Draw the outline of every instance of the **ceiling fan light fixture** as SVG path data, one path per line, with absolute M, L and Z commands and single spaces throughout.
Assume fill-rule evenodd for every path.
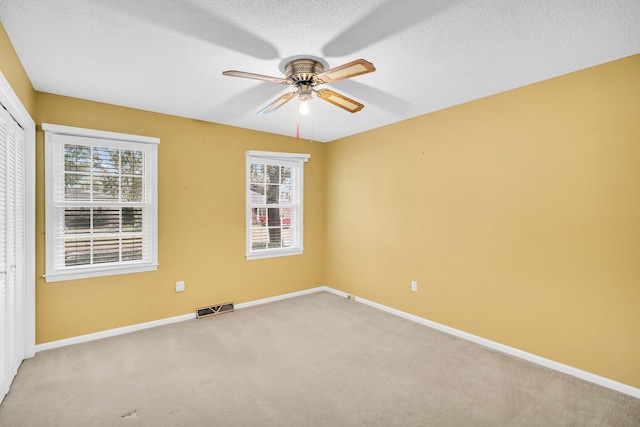
M 308 114 L 310 110 L 310 105 L 311 101 L 310 99 L 306 99 L 302 100 L 301 98 L 300 102 L 299 109 L 300 114 Z
M 308 114 L 310 110 L 310 105 L 312 98 L 312 85 L 300 85 L 297 92 L 298 96 L 299 104 L 298 111 L 302 114 Z

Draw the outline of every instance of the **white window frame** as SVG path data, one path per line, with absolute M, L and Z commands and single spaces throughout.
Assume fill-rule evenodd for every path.
M 311 154 L 256 151 L 246 151 L 246 259 L 250 260 L 302 254 L 304 250 L 303 241 L 303 219 L 304 171 L 304 165 L 310 157 Z M 292 166 L 293 188 L 292 203 L 296 208 L 292 210 L 291 227 L 296 229 L 291 233 L 297 237 L 290 247 L 284 248 L 276 248 L 253 250 L 251 241 L 252 225 L 252 205 L 250 171 L 252 163 L 261 163 L 282 166 Z
M 46 271 L 45 278 L 47 282 L 53 282 L 150 271 L 158 270 L 158 245 L 157 232 L 158 228 L 157 211 L 157 150 L 160 138 L 119 133 L 74 127 L 43 123 L 42 128 L 45 133 L 45 185 L 46 207 Z M 64 159 L 58 159 L 63 151 L 60 145 L 75 140 L 80 144 L 84 143 L 88 145 L 100 145 L 144 151 L 148 159 L 146 174 L 148 173 L 150 179 L 148 188 L 150 192 L 148 224 L 144 225 L 149 227 L 149 255 L 146 260 L 131 262 L 115 263 L 86 266 L 60 266 L 56 259 L 56 249 L 61 245 L 56 227 L 62 226 L 62 221 L 56 221 L 56 202 L 55 197 L 56 191 L 61 191 L 56 185 L 56 174 L 60 172 L 56 169 L 63 167 Z

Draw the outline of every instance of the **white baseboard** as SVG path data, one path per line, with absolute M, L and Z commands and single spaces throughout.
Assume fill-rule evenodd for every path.
M 359 302 L 406 319 L 440 331 L 489 348 L 554 370 L 634 397 L 640 399 L 640 389 L 579 369 L 530 353 L 496 342 L 435 322 L 395 309 L 385 306 L 381 304 L 358 297 L 354 297 L 355 301 Z M 330 292 L 346 297 L 347 294 L 337 291 L 330 290 Z
M 105 338 L 160 326 L 184 321 L 196 318 L 195 317 L 195 310 L 194 313 L 186 314 L 169 318 L 116 328 L 89 334 L 69 338 L 36 345 L 36 352 L 38 352 L 51 349 Z
M 318 289 L 321 291 L 325 291 L 341 297 L 348 298 L 349 296 L 349 294 L 345 292 L 340 291 L 326 286 L 324 286 Z M 365 301 L 361 299 L 359 299 L 362 301 Z
M 89 334 L 69 338 L 35 345 L 35 353 L 42 351 L 91 341 L 156 327 L 192 319 L 196 318 L 194 309 L 194 313 L 190 313 L 173 317 L 137 324 L 107 330 Z M 240 309 L 309 294 L 327 290 L 329 288 L 321 287 L 295 292 L 235 305 L 235 309 Z
M 359 297 L 351 296 L 354 300 L 372 307 L 440 331 L 486 347 L 554 370 L 640 399 L 640 389 L 585 371 L 493 341 L 414 315 Z M 187 320 L 195 319 L 195 312 L 169 318 L 127 326 L 70 338 L 36 345 L 36 352 L 100 339 Z M 346 298 L 350 294 L 325 286 L 322 286 L 305 290 L 238 304 L 234 308 L 240 309 L 324 291 Z
M 300 291 L 294 292 L 272 297 L 262 299 L 239 304 L 235 305 L 235 308 L 238 309 L 246 308 L 254 306 L 273 302 L 287 299 L 295 297 L 301 296 L 328 290 L 328 287 L 323 286 Z

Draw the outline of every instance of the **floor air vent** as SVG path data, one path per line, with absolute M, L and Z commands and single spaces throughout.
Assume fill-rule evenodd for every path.
M 228 312 L 234 311 L 234 306 L 232 302 L 227 303 L 216 305 L 199 308 L 196 309 L 196 316 L 199 320 L 199 318 L 207 317 Z

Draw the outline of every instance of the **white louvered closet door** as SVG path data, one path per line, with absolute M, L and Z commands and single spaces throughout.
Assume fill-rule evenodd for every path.
M 7 392 L 20 364 L 25 357 L 25 288 L 26 284 L 25 275 L 25 145 L 24 132 L 4 108 L 0 106 L 0 349 L 0 402 Z

